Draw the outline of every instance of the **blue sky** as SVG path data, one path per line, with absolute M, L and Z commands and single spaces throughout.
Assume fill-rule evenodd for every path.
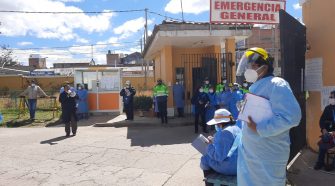
M 128 53 L 140 51 L 140 38 L 143 37 L 144 27 L 144 11 L 137 12 L 118 13 L 98 14 L 36 14 L 0 13 L 0 45 L 7 45 L 15 49 L 13 57 L 23 64 L 27 64 L 29 54 L 40 54 L 44 57 L 47 57 L 47 65 L 51 67 L 53 62 L 68 62 L 72 61 L 89 62 L 91 58 L 91 46 L 93 43 L 93 57 L 96 62 L 102 64 L 106 63 L 105 55 L 108 50 L 118 53 Z M 153 12 L 161 14 L 162 16 L 151 13 L 148 14 L 149 35 L 155 24 L 160 24 L 165 18 L 164 16 L 181 19 L 180 0 L 28 0 L 0 0 L 0 10 L 36 11 L 49 12 L 55 11 L 62 12 L 90 12 L 94 11 L 98 12 L 107 11 L 148 9 Z M 209 22 L 209 0 L 183 0 L 184 16 L 185 21 Z M 301 9 L 298 5 L 298 0 L 286 0 L 286 9 L 288 13 L 297 18 L 301 18 Z

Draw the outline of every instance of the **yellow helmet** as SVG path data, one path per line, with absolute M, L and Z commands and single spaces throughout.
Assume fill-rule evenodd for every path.
M 247 49 L 243 56 L 241 58 L 238 64 L 238 66 L 236 74 L 238 76 L 242 76 L 243 74 L 250 65 L 250 63 L 255 62 L 260 58 L 263 59 L 264 62 L 268 64 L 271 64 L 271 59 L 268 53 L 265 49 L 257 47 L 255 47 Z
M 254 59 L 255 62 L 258 58 L 259 57 L 263 57 L 261 58 L 265 61 L 267 61 L 269 56 L 266 50 L 262 48 L 256 47 L 252 47 L 254 48 L 249 48 L 245 53 L 246 57 L 250 59 Z M 254 55 L 257 54 L 259 55 Z

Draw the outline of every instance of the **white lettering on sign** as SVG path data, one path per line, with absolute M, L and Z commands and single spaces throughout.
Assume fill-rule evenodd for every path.
M 210 0 L 210 23 L 246 23 L 269 24 L 275 24 L 279 23 L 279 13 L 280 9 L 285 10 L 286 2 L 285 0 Z

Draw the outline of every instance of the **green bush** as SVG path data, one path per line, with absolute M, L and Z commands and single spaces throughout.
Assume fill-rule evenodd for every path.
M 136 110 L 149 111 L 152 107 L 153 102 L 152 97 L 142 95 L 140 96 L 135 96 L 134 99 L 134 109 Z

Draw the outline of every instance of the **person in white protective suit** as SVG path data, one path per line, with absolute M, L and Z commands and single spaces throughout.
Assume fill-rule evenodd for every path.
M 273 72 L 273 59 L 264 49 L 255 47 L 248 49 L 242 57 L 237 70 L 237 76 L 245 76 L 247 82 L 253 83 L 249 89 L 250 93 L 260 96 L 269 100 L 272 109 L 273 115 L 270 119 L 257 123 L 252 120 L 253 116 L 248 116 L 249 122 L 242 122 L 242 135 L 241 143 L 238 149 L 237 182 L 239 186 L 260 186 L 264 185 L 269 186 L 284 186 L 286 178 L 286 167 L 289 156 L 290 148 L 290 143 L 289 130 L 299 124 L 301 117 L 301 109 L 287 81 L 278 77 L 274 77 Z

